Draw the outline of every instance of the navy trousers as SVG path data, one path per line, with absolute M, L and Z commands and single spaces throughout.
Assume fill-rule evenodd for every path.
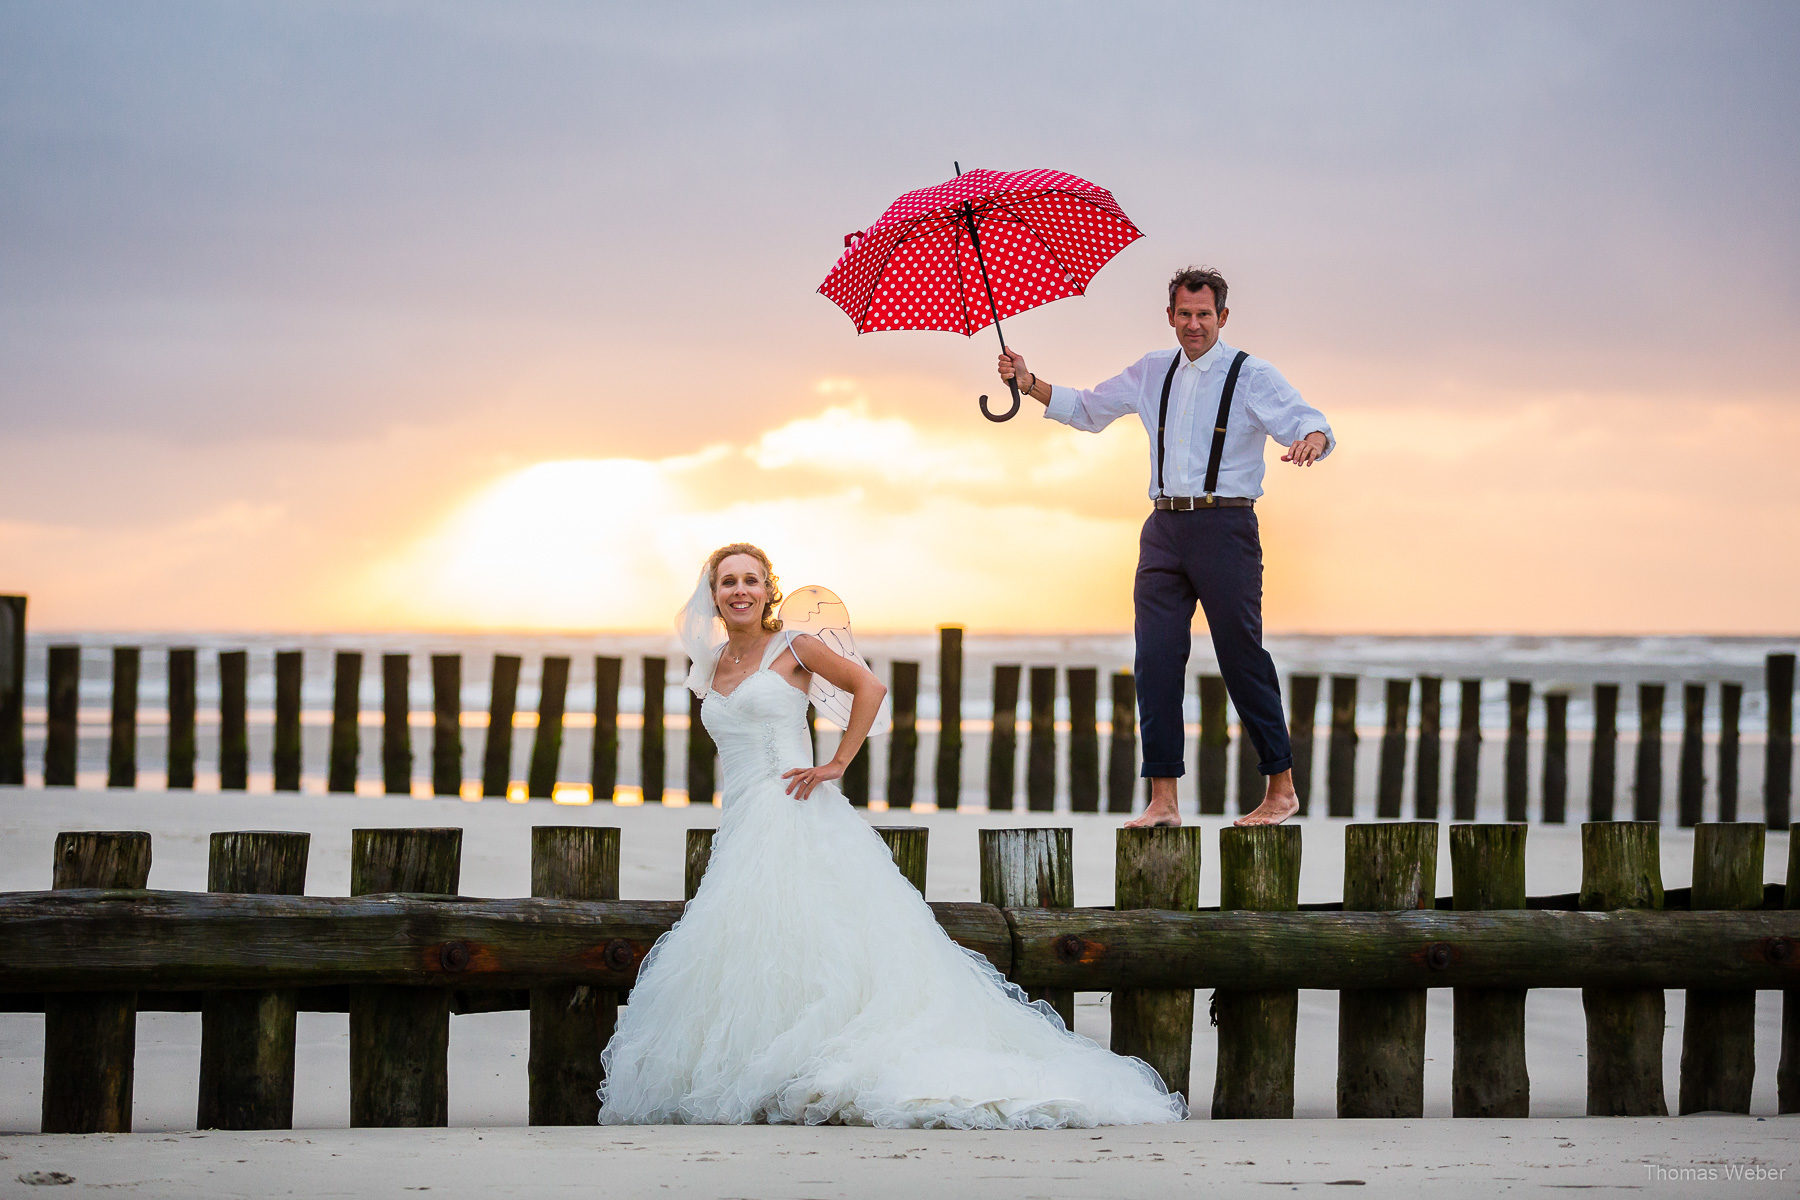
M 1269 776 L 1292 768 L 1292 754 L 1275 668 L 1262 643 L 1262 561 L 1258 525 L 1253 507 L 1235 507 L 1184 511 L 1153 510 L 1143 527 L 1134 590 L 1137 687 L 1144 777 L 1179 777 L 1185 773 L 1184 683 L 1191 642 L 1191 624 L 1197 601 L 1204 611 L 1227 692 L 1259 756 L 1259 771 Z

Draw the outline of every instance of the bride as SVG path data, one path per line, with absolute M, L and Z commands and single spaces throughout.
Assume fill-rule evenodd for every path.
M 923 899 L 898 871 L 885 844 L 834 786 L 873 727 L 887 691 L 855 653 L 846 621 L 797 620 L 820 631 L 798 634 L 775 615 L 781 595 L 764 552 L 738 542 L 710 555 L 680 623 L 694 666 L 687 683 L 703 699 L 701 719 L 720 751 L 724 805 L 704 880 L 680 921 L 648 953 L 602 1058 L 601 1123 L 849 1123 L 891 1127 L 1052 1128 L 1181 1120 L 1187 1108 L 1140 1059 L 1119 1057 L 1067 1029 L 1048 1004 L 1032 1004 L 983 957 L 949 940 Z M 846 731 L 832 760 L 815 766 L 805 715 L 809 698 Z M 825 589 L 806 589 L 811 610 L 840 604 Z

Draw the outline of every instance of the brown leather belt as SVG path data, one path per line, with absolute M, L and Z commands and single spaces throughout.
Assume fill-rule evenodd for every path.
M 1198 497 L 1158 497 L 1153 500 L 1154 509 L 1165 511 L 1190 511 L 1198 509 L 1244 507 L 1254 507 L 1254 498 L 1209 496 Z

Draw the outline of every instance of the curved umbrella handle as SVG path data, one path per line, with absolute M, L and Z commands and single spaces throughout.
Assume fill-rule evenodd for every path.
M 978 405 L 984 417 L 993 422 L 998 423 L 1012 419 L 1019 411 L 1021 407 L 1021 396 L 1015 380 L 1008 380 L 1012 401 L 1011 407 L 1003 413 L 997 414 L 988 408 L 988 398 L 985 394 L 978 397 Z

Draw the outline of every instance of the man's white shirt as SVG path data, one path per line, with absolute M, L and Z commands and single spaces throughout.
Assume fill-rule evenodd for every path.
M 1097 432 L 1122 416 L 1137 413 L 1148 432 L 1150 470 L 1149 497 L 1156 497 L 1157 427 L 1162 387 L 1173 355 L 1181 357 L 1170 390 L 1165 436 L 1166 451 L 1162 495 L 1199 496 L 1204 493 L 1205 474 L 1224 385 L 1236 349 L 1220 341 L 1197 359 L 1189 360 L 1181 349 L 1152 351 L 1118 375 L 1086 390 L 1053 385 L 1045 417 L 1085 431 Z M 1271 364 L 1251 355 L 1241 368 L 1228 418 L 1215 495 L 1254 498 L 1263 494 L 1265 437 L 1287 446 L 1316 430 L 1326 436 L 1325 457 L 1335 446 L 1335 438 L 1323 414 L 1308 404 Z

